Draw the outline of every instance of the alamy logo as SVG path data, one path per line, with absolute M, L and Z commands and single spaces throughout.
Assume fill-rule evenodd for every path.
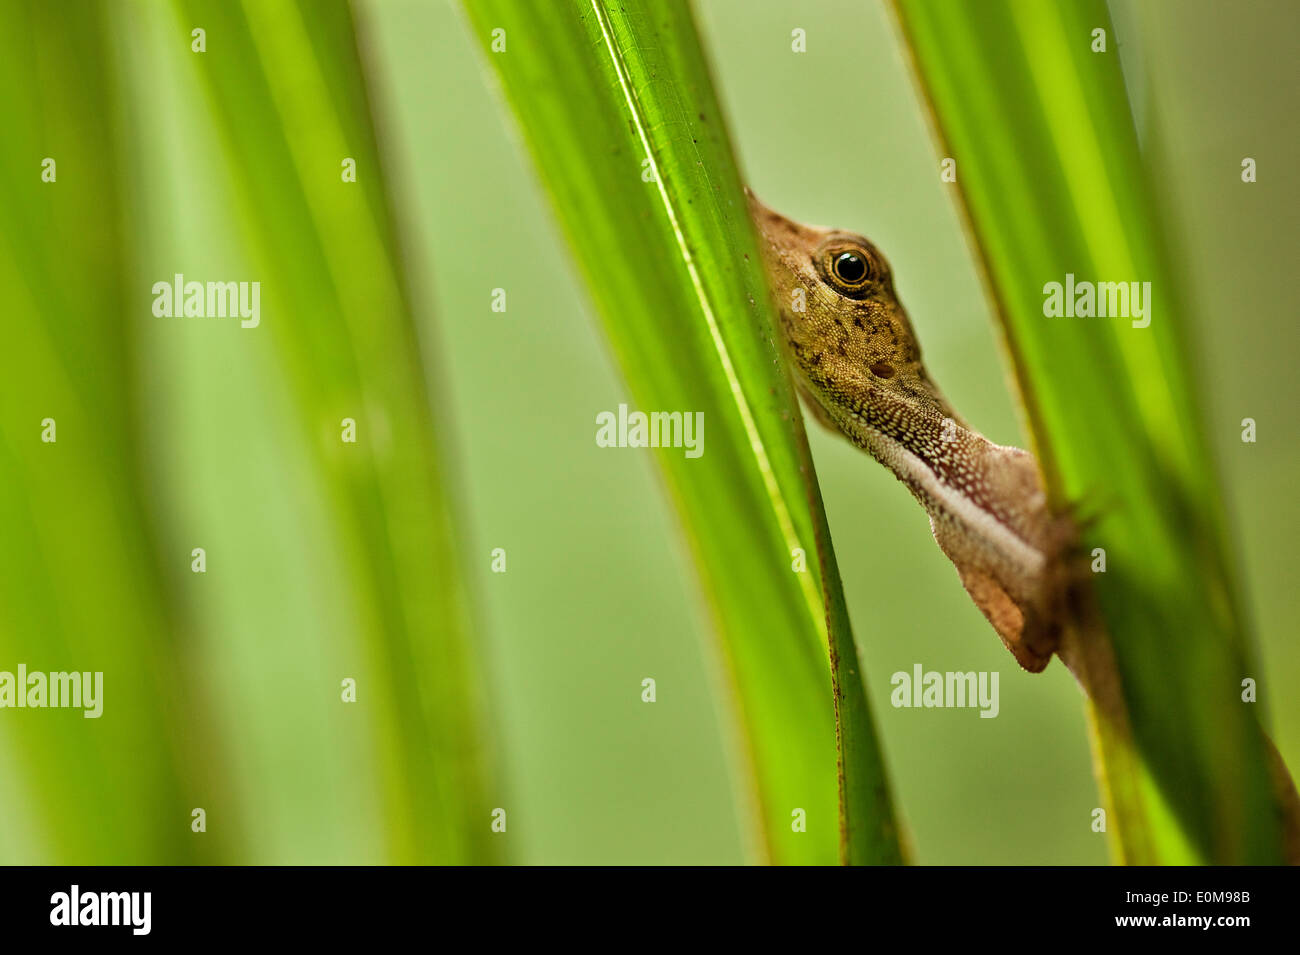
M 660 447 L 684 448 L 686 458 L 699 458 L 703 453 L 703 412 L 629 412 L 627 404 L 619 404 L 617 413 L 602 410 L 596 417 L 597 430 L 596 443 L 598 447 Z
M 242 328 L 256 328 L 260 322 L 260 282 L 186 282 L 183 274 L 177 273 L 172 282 L 160 281 L 152 285 L 154 300 L 152 310 L 156 317 L 202 317 L 215 318 L 238 317 Z
M 26 664 L 18 664 L 17 673 L 0 670 L 0 708 L 84 708 L 84 718 L 99 718 L 103 710 L 103 672 L 27 672 Z
M 1094 317 L 1131 318 L 1133 328 L 1147 328 L 1151 319 L 1151 282 L 1075 282 L 1074 273 L 1067 273 L 1064 283 L 1052 281 L 1043 286 L 1044 301 L 1043 314 L 1047 317 Z
M 901 670 L 890 677 L 894 689 L 891 695 L 891 704 L 896 708 L 921 707 L 930 708 L 979 707 L 981 718 L 995 718 L 999 711 L 999 672 L 952 672 L 924 671 L 922 665 L 917 663 L 910 674 Z
M 51 897 L 50 924 L 56 926 L 131 926 L 134 935 L 148 935 L 151 930 L 151 892 L 81 892 L 78 885 L 73 884 L 68 892 L 56 892 Z

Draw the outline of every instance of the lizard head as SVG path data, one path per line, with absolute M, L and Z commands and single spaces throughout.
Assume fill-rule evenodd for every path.
M 750 214 L 758 229 L 767 276 L 779 308 L 784 336 L 804 389 L 848 408 L 888 396 L 909 405 L 915 413 L 959 420 L 929 378 L 921 361 L 921 349 L 906 312 L 898 301 L 889 264 L 881 252 L 863 235 L 797 224 L 765 206 L 747 189 Z

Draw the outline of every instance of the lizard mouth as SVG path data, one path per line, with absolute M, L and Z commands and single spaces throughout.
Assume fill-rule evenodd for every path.
M 769 251 L 782 261 L 787 268 L 794 268 L 794 258 L 799 250 L 815 247 L 827 230 L 801 224 L 787 218 L 764 204 L 749 187 L 745 185 L 744 189 L 751 219 L 757 227 Z
M 744 190 L 751 220 L 758 226 L 760 236 L 770 243 L 773 232 L 782 231 L 788 231 L 795 224 L 761 202 L 749 187 L 745 185 Z

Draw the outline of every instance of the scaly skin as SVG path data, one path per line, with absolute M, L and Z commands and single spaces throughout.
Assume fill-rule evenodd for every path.
M 928 512 L 936 541 L 957 569 L 964 586 L 1023 669 L 1041 672 L 1057 646 L 1064 620 L 1070 576 L 1067 558 L 1076 535 L 1070 518 L 1050 512 L 1034 457 L 1024 450 L 994 444 L 965 425 L 927 375 L 913 328 L 896 296 L 888 263 L 863 236 L 797 224 L 765 207 L 749 193 L 750 212 L 760 232 L 766 269 L 780 312 L 783 332 L 801 393 L 815 415 L 892 470 Z

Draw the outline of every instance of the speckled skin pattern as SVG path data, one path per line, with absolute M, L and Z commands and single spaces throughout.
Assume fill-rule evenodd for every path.
M 1024 669 L 1041 672 L 1058 644 L 1070 584 L 1066 556 L 1076 536 L 1070 518 L 1050 513 L 1034 456 L 1021 449 L 996 445 L 968 427 L 947 403 L 924 369 L 916 336 L 896 296 L 889 266 L 878 250 L 861 235 L 797 224 L 766 208 L 750 194 L 750 212 L 759 230 L 766 269 L 780 312 L 782 328 L 799 389 L 813 414 L 885 465 L 904 483 L 929 514 L 934 538 L 958 571 L 962 584 Z

